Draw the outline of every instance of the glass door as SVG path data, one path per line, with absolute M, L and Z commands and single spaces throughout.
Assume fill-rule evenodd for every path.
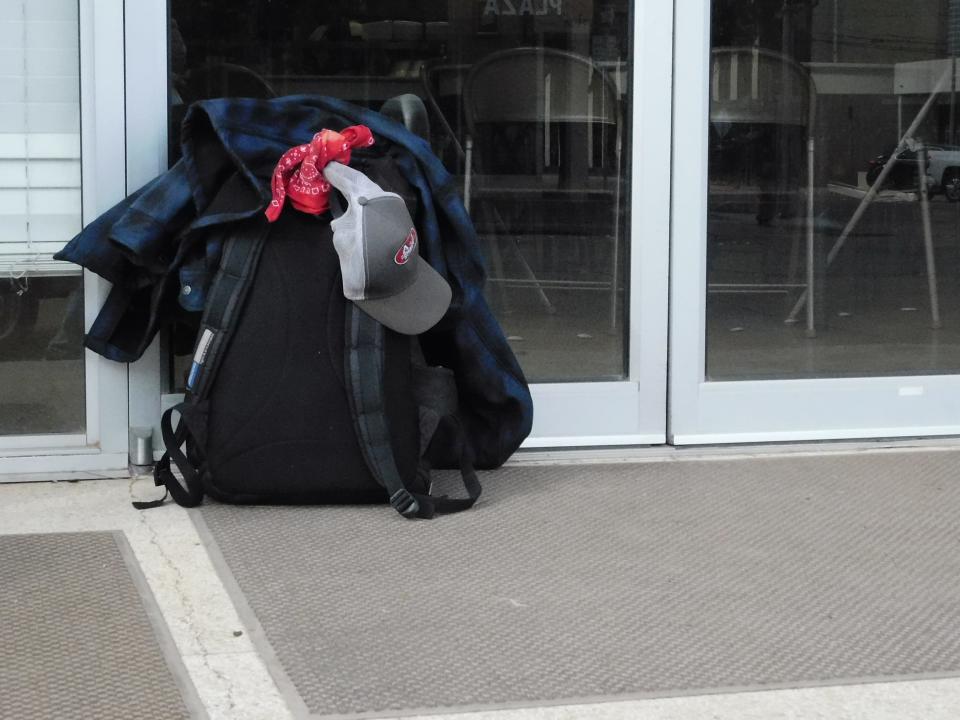
M 225 96 L 267 98 L 295 94 L 326 94 L 376 109 L 402 93 L 416 96 L 423 115 L 413 123 L 459 182 L 482 242 L 489 273 L 487 296 L 535 392 L 535 422 L 527 447 L 661 443 L 665 440 L 667 263 L 669 175 L 670 71 L 672 8 L 626 0 L 439 0 L 265 3 L 169 1 L 170 128 L 143 129 L 146 138 L 177 137 L 177 127 L 190 101 Z M 182 389 L 189 357 L 177 354 L 177 341 L 171 343 L 170 390 Z M 171 164 L 180 151 L 170 143 Z
M 671 433 L 674 443 L 739 442 L 952 434 L 960 433 L 960 319 L 955 281 L 960 225 L 960 132 L 957 109 L 960 2 L 944 0 L 909 7 L 895 0 L 789 1 L 701 0 L 676 19 L 671 387 Z
M 122 469 L 127 463 L 127 379 L 125 367 L 103 361 L 82 348 L 84 324 L 91 322 L 106 291 L 105 282 L 51 258 L 86 223 L 124 196 L 122 145 L 115 140 L 123 137 L 123 3 L 68 0 L 6 2 L 0 25 L 0 334 L 0 473 L 20 473 Z

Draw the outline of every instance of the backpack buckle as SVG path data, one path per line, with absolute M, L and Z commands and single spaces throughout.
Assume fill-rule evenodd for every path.
M 404 488 L 400 488 L 390 498 L 390 504 L 398 512 L 405 517 L 409 518 L 416 517 L 419 510 L 419 505 L 417 501 L 409 491 Z

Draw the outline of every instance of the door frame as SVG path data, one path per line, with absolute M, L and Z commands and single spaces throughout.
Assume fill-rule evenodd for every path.
M 671 66 L 673 14 L 672 3 L 648 3 L 633 1 L 634 53 L 631 92 L 632 117 L 628 123 L 631 134 L 629 214 L 629 279 L 627 291 L 628 373 L 623 381 L 534 384 L 532 388 L 535 409 L 533 430 L 523 448 L 661 444 L 666 441 L 667 329 L 670 206 Z M 127 77 L 149 78 L 156 81 L 127 84 L 128 189 L 132 190 L 166 169 L 167 111 L 167 85 L 155 67 L 167 67 L 167 36 L 155 30 L 168 24 L 166 0 L 140 0 L 127 18 Z M 161 370 L 161 352 L 155 342 L 141 361 L 130 367 L 130 425 L 153 427 L 155 455 L 161 446 L 157 425 L 160 409 L 173 405 L 181 396 L 168 394 Z
M 710 42 L 710 0 L 686 3 L 683 12 L 676 15 L 674 50 L 674 117 L 672 238 L 670 381 L 669 439 L 675 445 L 829 440 L 960 435 L 960 376 L 950 375 L 713 382 L 705 380 L 706 358 L 707 221 Z
M 123 0 L 127 9 L 124 32 L 126 45 L 125 59 L 126 89 L 126 129 L 128 141 L 126 145 L 126 190 L 129 195 L 168 169 L 168 101 L 167 70 L 168 64 L 167 33 L 157 31 L 168 26 L 167 0 Z M 163 447 L 160 425 L 162 394 L 168 391 L 168 379 L 165 374 L 160 338 L 155 338 L 140 359 L 129 364 L 129 424 L 132 436 L 151 435 L 155 461 L 162 457 Z M 159 78 L 163 82 L 143 82 L 143 78 Z
M 82 223 L 86 225 L 125 196 L 124 144 L 116 139 L 125 137 L 123 0 L 78 0 L 79 32 L 82 202 Z M 5 436 L 0 439 L 0 474 L 83 472 L 126 472 L 128 460 L 128 407 L 127 366 L 105 359 L 85 349 L 86 432 L 77 434 L 44 434 L 24 436 Z M 88 271 L 83 271 L 85 327 L 92 324 L 110 288 L 109 283 Z
M 668 309 L 670 212 L 672 67 L 666 60 L 673 55 L 673 2 L 655 3 L 632 0 L 633 23 L 630 114 L 625 118 L 630 139 L 628 212 L 629 274 L 626 284 L 628 372 L 624 381 L 533 384 L 531 388 L 535 407 L 533 430 L 522 446 L 526 449 L 541 448 L 653 445 L 666 443 Z

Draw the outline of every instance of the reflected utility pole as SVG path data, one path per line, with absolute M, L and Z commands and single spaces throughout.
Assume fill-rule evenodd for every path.
M 947 142 L 952 145 L 956 143 L 956 60 L 958 52 L 958 44 L 960 44 L 960 0 L 950 0 L 948 8 L 948 43 L 948 53 L 951 63 L 951 75 L 949 113 L 949 125 Z
M 832 46 L 832 59 L 833 63 L 839 62 L 839 46 L 838 42 L 839 32 L 839 0 L 833 0 L 833 23 Z

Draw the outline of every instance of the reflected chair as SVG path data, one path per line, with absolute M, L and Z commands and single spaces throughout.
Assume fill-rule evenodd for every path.
M 406 93 L 388 99 L 380 108 L 380 113 L 405 126 L 405 128 L 429 142 L 431 132 L 429 118 L 426 106 L 420 97 L 410 93 Z
M 807 334 L 812 337 L 815 333 L 813 292 L 814 282 L 814 128 L 816 113 L 816 88 L 810 73 L 797 62 L 776 52 L 754 47 L 718 47 L 711 52 L 709 117 L 713 132 L 721 138 L 738 126 L 777 128 L 778 132 L 778 147 L 772 150 L 772 161 L 777 164 L 777 188 L 760 188 L 757 199 L 761 206 L 765 201 L 763 195 L 780 197 L 789 193 L 785 169 L 789 154 L 784 141 L 784 129 L 795 128 L 804 137 L 806 153 L 805 189 L 794 188 L 805 202 L 804 226 L 806 243 L 806 282 L 793 282 L 796 271 L 798 247 L 795 243 L 786 283 L 708 283 L 710 293 L 760 293 L 803 290 L 809 299 L 806 316 Z M 764 221 L 762 206 L 756 221 Z
M 420 65 L 420 78 L 425 102 L 429 111 L 433 113 L 439 130 L 431 140 L 436 154 L 446 161 L 446 151 L 451 147 L 456 157 L 456 163 L 450 163 L 451 170 L 455 164 L 459 170 L 465 158 L 465 152 L 454 126 L 461 127 L 462 111 L 461 101 L 463 80 L 469 69 L 470 65 L 426 62 Z M 448 112 L 453 121 L 453 126 L 448 116 Z
M 481 221 L 481 233 L 489 236 L 494 275 L 490 281 L 534 289 L 546 310 L 554 310 L 545 289 L 610 290 L 610 328 L 616 328 L 620 245 L 622 124 L 617 90 L 610 78 L 588 58 L 565 51 L 542 48 L 520 48 L 493 53 L 476 63 L 464 79 L 463 104 L 467 133 L 465 144 L 465 203 Z M 570 243 L 587 244 L 602 240 L 610 254 L 609 279 L 539 278 L 526 258 L 523 244 L 554 248 L 566 270 L 574 269 L 584 248 L 574 249 Z M 521 277 L 506 278 L 496 239 L 507 238 L 515 248 Z M 598 212 L 611 208 L 605 217 L 597 218 Z

